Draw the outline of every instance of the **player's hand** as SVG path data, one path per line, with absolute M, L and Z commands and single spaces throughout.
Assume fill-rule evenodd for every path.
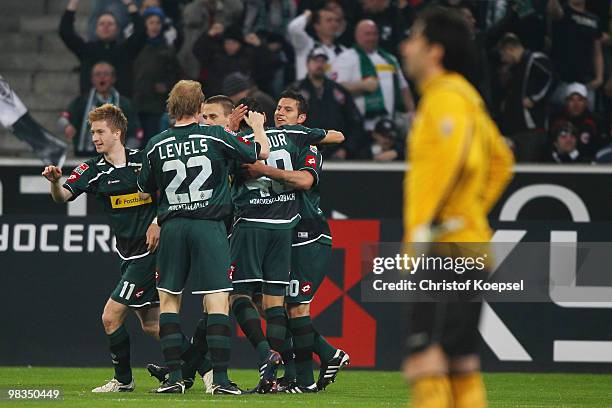
M 376 77 L 368 77 L 362 80 L 362 89 L 366 92 L 375 92 L 379 85 L 378 80 Z
M 522 103 L 524 108 L 531 109 L 532 107 L 533 109 L 534 103 L 531 99 L 526 97 L 526 98 L 523 99 Z
M 159 243 L 160 231 L 160 227 L 156 224 L 151 224 L 148 228 L 146 234 L 146 242 L 148 251 L 153 252 L 157 249 Z
M 261 127 L 263 128 L 265 120 L 265 118 L 263 114 L 258 112 L 253 111 L 249 111 L 247 115 L 244 119 L 245 119 L 246 123 L 253 129 L 257 127 Z
M 208 32 L 208 34 L 210 37 L 214 37 L 223 33 L 225 28 L 223 24 L 219 23 L 214 23 L 211 27 Z
M 256 179 L 260 177 L 265 176 L 265 170 L 266 166 L 263 161 L 257 161 L 252 164 L 244 164 L 240 167 L 242 167 L 244 177 L 248 179 Z
M 241 122 L 244 118 L 248 111 L 248 107 L 242 104 L 241 104 L 234 108 L 228 118 L 228 128 L 235 132 L 239 131 Z
M 53 183 L 55 183 L 59 181 L 62 175 L 62 173 L 61 169 L 55 166 L 51 165 L 50 166 L 46 166 L 42 174 L 47 180 Z
M 72 140 L 76 134 L 76 130 L 74 126 L 70 124 L 69 124 L 65 127 L 64 132 L 65 136 L 67 140 Z

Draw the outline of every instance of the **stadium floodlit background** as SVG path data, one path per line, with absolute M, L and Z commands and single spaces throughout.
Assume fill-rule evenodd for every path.
M 278 403 L 405 406 L 409 393 L 399 372 L 405 324 L 400 303 L 364 303 L 360 293 L 362 244 L 401 241 L 402 182 L 405 168 L 405 143 L 418 93 L 395 66 L 399 46 L 419 11 L 433 4 L 457 8 L 472 27 L 479 60 L 470 79 L 482 94 L 491 113 L 516 154 L 515 178 L 490 216 L 498 240 L 510 242 L 611 242 L 612 166 L 610 115 L 612 100 L 610 2 L 606 0 L 503 0 L 479 1 L 435 0 L 257 0 L 137 0 L 138 14 L 130 15 L 123 0 L 3 0 L 0 9 L 0 122 L 9 128 L 0 130 L 0 270 L 4 316 L 0 332 L 0 388 L 61 388 L 66 406 L 146 405 L 155 398 L 144 393 L 157 384 L 141 368 L 148 362 L 161 361 L 158 343 L 131 329 L 137 392 L 123 397 L 93 396 L 88 391 L 111 375 L 100 317 L 102 307 L 117 279 L 118 263 L 108 222 L 94 201 L 84 196 L 66 205 L 54 205 L 48 193 L 48 182 L 41 177 L 42 161 L 56 161 L 67 143 L 66 170 L 92 155 L 83 119 L 87 109 L 105 99 L 120 104 L 129 116 L 128 146 L 136 148 L 169 123 L 163 104 L 168 91 L 179 78 L 200 79 L 206 95 L 226 94 L 236 101 L 250 95 L 270 113 L 280 92 L 289 85 L 299 88 L 312 105 L 306 126 L 341 129 L 348 138 L 340 147 L 327 151 L 321 183 L 322 209 L 331 220 L 334 242 L 333 265 L 313 303 L 312 315 L 319 332 L 351 355 L 351 365 L 326 392 L 313 396 L 271 396 Z M 483 367 L 491 406 L 611 406 L 612 316 L 609 302 L 561 302 L 551 297 L 548 303 L 491 303 L 484 307 L 481 325 Z M 256 385 L 255 356 L 247 340 L 238 331 L 233 339 L 231 375 L 240 385 Z M 373 19 L 378 32 L 376 65 L 390 68 L 364 75 L 355 48 L 372 46 L 355 27 L 363 19 Z M 363 92 L 373 86 L 381 91 L 387 113 L 366 111 Z M 198 319 L 199 299 L 185 297 L 185 327 L 193 327 Z M 97 32 L 97 22 L 107 9 L 113 13 L 118 31 Z M 193 391 L 179 398 L 185 406 L 214 398 Z M 238 402 L 269 405 L 268 396 L 244 396 Z M 103 66 L 92 76 L 94 64 L 103 60 L 113 64 L 114 74 Z M 14 94 L 24 103 L 27 113 L 15 107 Z M 215 398 L 215 404 L 234 404 L 234 400 Z M 28 115 L 27 126 L 13 125 Z

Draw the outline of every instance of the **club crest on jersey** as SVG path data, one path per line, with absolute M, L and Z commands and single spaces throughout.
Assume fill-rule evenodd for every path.
M 300 293 L 303 295 L 309 295 L 312 291 L 312 282 L 301 282 L 300 285 Z
M 310 151 L 316 154 L 318 153 L 318 151 L 317 146 L 313 145 L 310 145 L 309 147 Z
M 315 168 L 316 166 L 316 160 L 315 156 L 311 155 L 306 156 L 305 165 L 310 167 Z
M 240 141 L 248 145 L 252 144 L 251 143 L 251 141 L 247 138 L 243 136 L 242 136 L 238 138 L 240 139 Z
M 300 231 L 298 231 L 297 236 L 298 234 L 298 238 L 300 238 L 307 239 L 309 235 L 308 232 Z
M 136 299 L 137 298 L 140 298 L 144 293 L 144 289 L 142 288 L 138 288 L 135 294 Z

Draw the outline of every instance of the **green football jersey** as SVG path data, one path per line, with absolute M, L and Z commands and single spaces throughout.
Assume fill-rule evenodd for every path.
M 251 226 L 270 229 L 292 229 L 298 222 L 300 217 L 299 212 L 299 193 L 292 188 L 270 178 L 263 176 L 257 179 L 247 180 L 236 171 L 236 178 L 232 186 L 232 195 L 234 202 L 234 224 L 241 223 L 245 226 Z M 297 169 L 300 152 L 305 148 L 322 140 L 326 135 L 326 131 L 321 129 L 312 129 L 299 125 L 287 125 L 279 128 L 271 128 L 266 130 L 266 134 L 270 142 L 270 155 L 266 161 L 266 165 L 285 170 L 292 170 Z
M 158 220 L 160 225 L 170 217 L 178 217 L 217 220 L 221 220 L 231 214 L 232 208 L 231 195 L 228 178 L 231 159 L 252 164 L 258 157 L 258 144 L 253 139 L 227 132 L 223 127 L 194 124 L 173 127 L 155 136 L 149 141 L 145 150 L 146 157 L 138 181 L 139 190 L 153 195 L 160 190 L 158 206 Z
M 86 161 L 75 168 L 63 186 L 73 193 L 72 201 L 81 194 L 86 193 L 93 195 L 103 205 L 104 211 L 110 218 L 110 223 L 117 240 L 117 249 L 121 259 L 134 259 L 148 254 L 146 242 L 146 232 L 156 214 L 156 207 L 155 196 L 145 200 L 139 198 L 137 183 L 138 174 L 141 169 L 144 155 L 141 151 L 126 149 L 126 164 L 121 167 L 112 165 L 101 155 Z
M 330 229 L 322 210 L 320 208 L 320 192 L 319 185 L 322 168 L 322 155 L 316 146 L 308 146 L 301 151 L 298 161 L 299 166 L 295 170 L 306 170 L 311 172 L 315 180 L 313 186 L 308 190 L 300 191 L 301 199 L 300 211 L 301 219 L 298 224 L 294 229 L 293 246 L 298 246 L 317 241 L 322 244 L 331 245 L 332 239 Z

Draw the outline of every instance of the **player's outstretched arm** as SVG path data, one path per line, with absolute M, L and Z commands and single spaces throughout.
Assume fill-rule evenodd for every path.
M 252 179 L 258 178 L 264 176 L 283 183 L 295 189 L 302 190 L 309 190 L 313 185 L 315 181 L 314 176 L 309 171 L 303 170 L 283 170 L 270 166 L 258 161 L 253 164 L 244 164 L 242 167 L 246 174 L 247 178 Z
M 270 146 L 269 141 L 265 133 L 264 124 L 265 120 L 264 115 L 258 112 L 253 111 L 249 111 L 245 119 L 246 123 L 253 129 L 254 138 L 256 142 L 260 144 L 260 151 L 257 159 L 263 160 L 267 159 L 269 155 L 270 151 Z
M 342 143 L 345 139 L 345 137 L 342 132 L 334 130 L 328 130 L 325 137 L 318 143 L 321 144 L 337 144 Z
M 62 186 L 60 181 L 62 174 L 61 169 L 55 166 L 46 166 L 42 174 L 45 178 L 50 181 L 51 185 L 51 194 L 54 201 L 58 203 L 64 203 L 71 199 L 74 194 Z

